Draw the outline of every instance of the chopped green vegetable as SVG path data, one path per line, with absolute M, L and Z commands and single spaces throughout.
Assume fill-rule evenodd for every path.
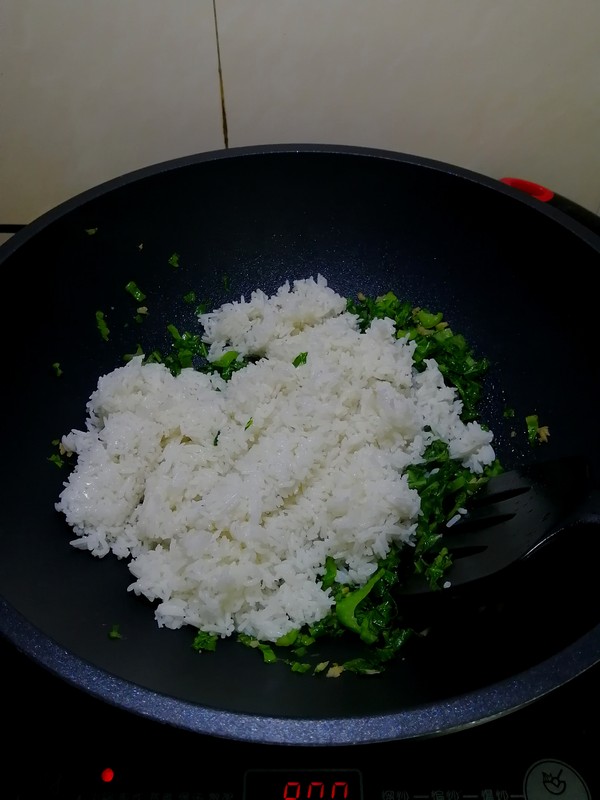
M 358 589 L 335 583 L 332 588 L 336 607 L 324 618 L 310 628 L 310 633 L 315 640 L 325 638 L 336 638 L 351 630 L 367 647 L 368 655 L 343 662 L 340 669 L 365 674 L 372 674 L 382 671 L 386 662 L 391 660 L 412 635 L 413 631 L 405 624 L 398 611 L 394 597 L 394 587 L 398 585 L 400 551 L 393 547 L 389 556 L 379 561 L 379 568 L 369 581 Z M 333 677 L 340 672 L 334 670 Z
M 245 425 L 245 430 L 247 430 L 252 426 L 253 422 L 253 418 L 250 418 Z
M 146 295 L 140 290 L 135 281 L 131 280 L 125 285 L 125 289 L 133 296 L 136 301 L 141 302 L 146 299 Z
M 216 434 L 213 440 L 213 446 L 217 446 L 220 435 L 220 429 Z
M 179 258 L 179 253 L 175 252 L 169 257 L 168 261 L 169 265 L 177 269 L 180 265 Z
M 193 291 L 189 292 L 183 296 L 183 301 L 188 304 L 191 304 L 195 302 L 196 298 L 196 293 Z
M 170 324 L 166 328 L 171 335 L 173 349 L 171 353 L 163 357 L 158 351 L 153 351 L 153 361 L 163 363 L 169 368 L 173 375 L 179 375 L 182 369 L 191 368 L 210 373 L 216 372 L 225 380 L 229 380 L 234 372 L 245 367 L 249 359 L 241 358 L 236 351 L 230 350 L 225 353 L 218 359 L 212 362 L 208 361 L 208 349 L 199 335 L 186 332 L 181 334 L 175 325 Z M 151 359 L 146 358 L 146 363 Z
M 234 350 L 231 350 L 224 353 L 221 358 L 212 362 L 212 366 L 221 370 L 229 368 L 238 357 L 238 352 Z
M 550 434 L 547 426 L 540 426 L 539 422 L 539 418 L 537 414 L 527 415 L 525 419 L 528 439 L 530 445 L 533 446 L 537 445 L 541 443 L 546 443 Z
M 433 314 L 423 309 L 417 309 L 413 315 L 413 317 L 423 328 L 428 330 L 434 328 L 442 321 L 443 317 L 442 313 Z
M 262 653 L 263 659 L 266 663 L 275 663 L 278 659 L 274 651 L 272 645 L 260 641 L 255 638 L 248 635 L 240 633 L 237 638 L 239 642 L 254 649 L 258 649 Z
M 430 588 L 435 589 L 439 587 L 444 576 L 447 571 L 452 564 L 452 559 L 448 550 L 445 546 L 440 549 L 431 562 L 425 567 L 424 573 Z M 421 560 L 419 563 L 422 564 Z
M 277 646 L 285 647 L 292 646 L 298 640 L 299 632 L 298 630 L 293 630 L 281 637 L 275 642 Z
M 325 563 L 325 570 L 322 581 L 322 585 L 323 589 L 327 589 L 334 585 L 337 573 L 337 566 L 334 558 L 327 555 Z
M 93 228 L 89 228 L 85 229 L 86 234 L 90 235 L 91 236 L 97 233 L 98 229 L 99 228 L 95 227 Z
M 192 644 L 193 649 L 199 652 L 203 651 L 214 652 L 217 646 L 218 636 L 215 634 L 198 631 L 196 634 Z
M 154 350 L 149 354 L 145 355 L 144 359 L 145 363 L 164 363 L 164 360 L 159 350 Z M 141 353 L 143 356 L 143 351 Z
M 336 601 L 336 614 L 338 619 L 342 625 L 360 635 L 360 638 L 368 644 L 374 643 L 378 637 L 378 632 L 371 629 L 368 617 L 363 617 L 362 622 L 356 617 L 357 609 L 362 600 L 364 600 L 371 591 L 374 586 L 382 577 L 384 572 L 380 569 L 360 588 L 346 594 Z
M 56 466 L 60 468 L 64 466 L 66 462 L 65 459 L 71 457 L 73 454 L 64 448 L 60 439 L 54 439 L 51 443 L 56 449 L 55 453 L 48 457 L 48 460 Z
M 114 624 L 109 631 L 108 636 L 111 639 L 123 639 L 122 635 L 120 631 L 120 627 L 118 624 Z
M 195 311 L 196 316 L 200 316 L 206 313 L 210 310 L 210 305 L 207 301 L 203 301 L 196 306 Z
M 134 357 L 142 355 L 143 357 L 144 353 L 140 344 L 138 343 L 136 351 L 137 352 L 126 354 L 123 357 L 124 361 L 128 362 L 132 360 Z M 149 357 L 145 357 L 146 362 L 150 361 Z M 159 358 L 159 361 L 162 362 L 162 358 Z
M 502 471 L 501 464 L 497 461 L 486 467 L 480 475 L 476 475 L 456 461 L 450 458 L 447 444 L 437 439 L 425 449 L 423 463 L 409 466 L 406 471 L 409 487 L 418 491 L 421 502 L 421 512 L 417 525 L 414 555 L 414 569 L 417 574 L 424 574 L 431 588 L 439 588 L 443 576 L 451 564 L 451 556 L 441 548 L 441 533 L 448 522 L 468 503 L 469 499 L 485 485 L 491 476 Z
M 297 367 L 301 365 L 306 364 L 307 360 L 308 353 L 306 352 L 302 352 L 295 357 L 292 363 L 294 367 Z
M 514 408 L 508 408 L 504 409 L 503 414 L 504 418 L 509 419 L 511 419 L 515 417 L 515 412 Z
M 58 377 L 62 376 L 63 372 L 59 362 L 53 362 L 52 367 L 57 377 Z
M 311 664 L 295 661 L 289 663 L 290 668 L 292 672 L 295 672 L 303 674 L 311 670 Z
M 175 325 L 170 324 L 166 327 L 172 338 L 173 352 L 164 358 L 164 364 L 169 368 L 173 375 L 177 375 L 185 368 L 192 368 L 196 357 L 206 358 L 208 351 L 206 346 L 201 340 L 200 336 L 186 332 L 181 335 Z
M 110 332 L 105 320 L 105 313 L 99 310 L 95 313 L 96 319 L 96 323 L 102 337 L 106 341 L 108 341 L 109 335 Z
M 539 425 L 539 420 L 537 415 L 533 414 L 525 417 L 528 440 L 531 445 L 536 445 L 538 440 L 537 433 Z
M 240 358 L 237 351 L 232 350 L 224 353 L 220 359 L 208 363 L 205 369 L 211 372 L 218 372 L 224 380 L 229 380 L 234 372 L 245 367 L 248 362 L 245 358 Z
M 236 351 L 232 350 L 226 352 L 218 359 L 212 362 L 208 360 L 209 351 L 201 336 L 187 331 L 180 333 L 176 325 L 168 324 L 167 330 L 171 337 L 172 343 L 172 351 L 164 356 L 158 350 L 154 350 L 147 356 L 139 344 L 135 354 L 126 354 L 124 358 L 129 362 L 134 355 L 144 355 L 144 363 L 164 363 L 175 377 L 184 369 L 190 368 L 209 373 L 218 373 L 225 380 L 229 380 L 234 372 L 244 367 L 254 359 L 241 357 Z M 145 311 L 147 309 L 138 309 L 138 312 Z

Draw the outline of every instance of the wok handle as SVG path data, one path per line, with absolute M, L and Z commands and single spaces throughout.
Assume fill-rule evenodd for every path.
M 514 188 L 524 192 L 530 196 L 540 201 L 556 207 L 582 224 L 591 230 L 595 233 L 600 235 L 600 216 L 561 195 L 556 193 L 548 188 L 536 183 L 522 179 L 513 177 L 505 177 L 500 179 L 501 182 Z

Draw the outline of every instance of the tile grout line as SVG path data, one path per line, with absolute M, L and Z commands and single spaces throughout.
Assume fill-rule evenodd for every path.
M 221 108 L 222 128 L 224 142 L 224 146 L 227 150 L 229 146 L 228 137 L 228 130 L 226 109 L 221 60 L 220 47 L 218 28 L 216 4 L 216 0 L 213 0 L 213 12 L 215 29 L 217 56 L 218 73 Z

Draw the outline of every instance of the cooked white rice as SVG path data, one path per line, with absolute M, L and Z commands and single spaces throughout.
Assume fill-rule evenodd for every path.
M 142 356 L 100 378 L 87 406 L 86 431 L 73 430 L 61 440 L 64 447 L 78 458 L 56 506 L 77 535 L 72 544 L 101 558 L 110 553 L 127 561 L 135 580 L 128 589 L 155 602 L 157 625 L 173 628 L 189 625 L 225 637 L 237 630 L 271 642 L 291 630 L 323 618 L 332 608 L 331 594 L 320 587 L 326 556 L 333 556 L 339 564 L 338 580 L 361 584 L 375 571 L 377 560 L 388 553 L 391 541 L 411 544 L 420 508 L 419 494 L 409 488 L 403 469 L 420 460 L 426 444 L 437 438 L 448 443 L 451 455 L 476 473 L 493 461 L 492 434 L 476 423 L 460 421 L 461 403 L 454 389 L 446 386 L 434 360 L 419 374 L 412 366 L 413 343 L 395 337 L 391 320 L 374 321 L 367 333 L 359 333 L 356 317 L 346 312 L 346 301 L 320 276 L 285 284 L 271 297 L 260 291 L 199 317 L 213 360 L 232 348 L 242 355 L 257 354 L 263 358 L 234 373 L 229 382 L 187 368 L 175 378 L 163 364 L 142 364 Z M 307 361 L 295 368 L 292 360 L 306 351 Z

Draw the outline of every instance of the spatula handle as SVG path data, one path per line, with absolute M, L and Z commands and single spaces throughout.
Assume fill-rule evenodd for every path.
M 600 488 L 593 488 L 575 510 L 571 512 L 562 520 L 560 524 L 554 527 L 532 547 L 523 558 L 528 558 L 559 536 L 561 537 L 570 533 L 574 535 L 577 530 L 584 528 L 594 531 L 594 535 L 600 536 Z

